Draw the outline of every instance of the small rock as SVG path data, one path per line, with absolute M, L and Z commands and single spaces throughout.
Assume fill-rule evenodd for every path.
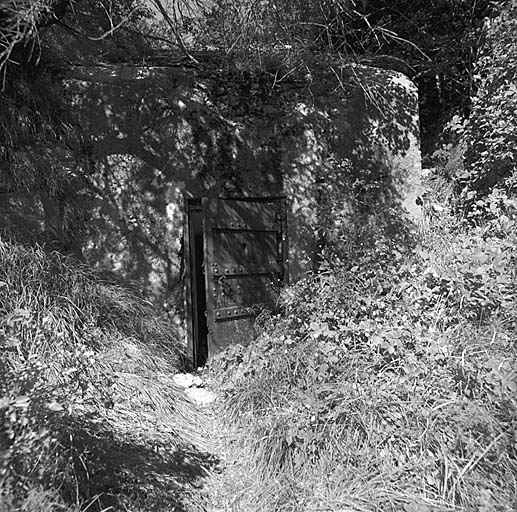
M 189 388 L 194 386 L 199 388 L 203 384 L 202 380 L 198 377 L 188 373 L 181 374 L 177 374 L 173 376 L 173 380 L 175 384 L 181 387 L 185 388 Z
M 215 401 L 216 395 L 212 392 L 203 388 L 192 388 L 192 387 L 185 390 L 185 394 L 194 402 L 199 405 L 206 405 Z
M 197 376 L 193 376 L 193 381 L 192 379 L 193 385 L 193 386 L 197 387 L 201 387 L 203 386 L 203 382 L 201 378 Z

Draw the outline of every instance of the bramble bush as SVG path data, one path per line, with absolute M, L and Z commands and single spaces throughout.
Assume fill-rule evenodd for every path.
M 225 395 L 225 422 L 237 425 L 237 440 L 249 456 L 249 480 L 244 484 L 250 510 L 402 510 L 420 512 L 435 510 L 513 510 L 517 505 L 517 491 L 513 477 L 517 469 L 517 385 L 515 335 L 517 324 L 516 233 L 496 232 L 490 224 L 467 231 L 450 213 L 450 198 L 437 197 L 427 196 L 427 223 L 416 249 L 399 247 L 398 257 L 375 259 L 357 249 L 358 258 L 336 263 L 285 290 L 283 297 L 286 316 L 262 320 L 262 334 L 248 348 L 234 347 L 214 365 Z

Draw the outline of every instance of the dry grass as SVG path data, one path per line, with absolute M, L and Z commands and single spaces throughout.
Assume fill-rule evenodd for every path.
M 35 512 L 94 510 L 190 510 L 196 490 L 217 461 L 193 445 L 202 418 L 172 381 L 172 377 L 182 366 L 182 344 L 173 324 L 157 315 L 152 306 L 119 284 L 100 279 L 92 272 L 57 254 L 47 254 L 40 249 L 30 249 L 0 240 L 0 413 L 2 428 L 0 435 L 0 510 Z
M 213 364 L 208 376 L 216 382 L 223 400 L 213 408 L 196 408 L 171 379 L 182 363 L 181 345 L 174 327 L 154 313 L 152 306 L 121 285 L 104 279 L 64 258 L 0 241 L 0 413 L 2 417 L 0 475 L 0 511 L 103 510 L 161 511 L 178 510 L 403 512 L 456 511 L 507 511 L 517 508 L 516 457 L 517 389 L 515 240 L 494 226 L 466 230 L 448 211 L 448 189 L 437 182 L 421 234 L 421 244 L 398 261 L 335 267 L 296 285 L 285 293 L 287 318 L 267 321 L 262 335 L 247 349 L 235 348 Z

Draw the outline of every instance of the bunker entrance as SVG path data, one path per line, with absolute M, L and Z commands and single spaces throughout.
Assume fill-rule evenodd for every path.
M 186 293 L 186 312 L 189 356 L 195 367 L 203 365 L 207 359 L 226 346 L 238 343 L 246 344 L 253 335 L 255 317 L 264 309 L 275 311 L 280 288 L 288 279 L 286 204 L 284 198 L 276 197 L 260 198 L 202 198 L 186 200 L 185 249 Z

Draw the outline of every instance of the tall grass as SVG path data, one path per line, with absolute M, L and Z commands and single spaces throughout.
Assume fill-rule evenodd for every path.
M 236 470 L 247 477 L 235 491 L 242 510 L 301 511 L 329 510 L 366 511 L 508 511 L 517 509 L 517 352 L 515 335 L 517 324 L 516 234 L 495 223 L 468 229 L 450 213 L 446 188 L 437 181 L 428 198 L 426 222 L 422 225 L 421 242 L 414 250 L 401 248 L 391 261 L 383 255 L 382 261 L 353 261 L 329 265 L 327 269 L 287 290 L 283 299 L 288 314 L 282 319 L 271 319 L 260 338 L 248 348 L 234 348 L 215 365 L 214 372 L 226 397 L 224 422 L 247 461 Z
M 123 365 L 127 374 L 168 373 L 180 365 L 180 347 L 176 330 L 157 315 L 152 306 L 119 284 L 101 279 L 90 270 L 56 253 L 48 254 L 38 248 L 31 249 L 0 239 L 0 511 L 22 510 L 27 511 L 73 510 L 86 508 L 93 498 L 88 489 L 88 469 L 85 465 L 84 447 L 77 439 L 77 428 L 102 419 L 113 404 L 113 399 L 124 387 L 116 375 Z M 131 364 L 129 356 L 119 357 L 130 350 L 137 356 Z M 166 394 L 163 390 L 155 394 L 160 398 Z

